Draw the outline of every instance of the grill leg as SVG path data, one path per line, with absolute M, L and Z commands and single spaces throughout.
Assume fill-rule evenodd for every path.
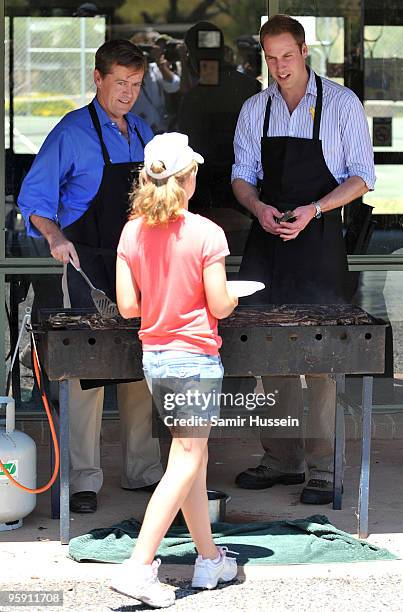
M 336 375 L 336 396 L 335 419 L 334 459 L 334 474 L 333 509 L 337 510 L 341 510 L 342 506 L 342 476 L 343 472 L 344 440 L 344 426 L 343 422 L 344 416 L 344 408 L 338 400 L 339 392 L 343 390 L 344 382 L 344 375 Z
M 59 398 L 60 414 L 59 418 L 60 426 L 60 538 L 61 544 L 69 544 L 69 396 L 68 381 L 64 380 L 60 382 Z
M 51 489 L 51 519 L 60 519 L 60 470 L 56 479 Z M 56 434 L 59 446 L 60 448 L 60 431 L 59 412 L 60 408 L 55 406 L 54 402 L 50 402 L 50 406 Z M 55 464 L 55 457 L 54 448 L 52 442 L 50 444 L 51 472 L 52 475 Z
M 370 462 L 371 432 L 372 401 L 373 381 L 373 376 L 363 376 L 362 395 L 362 446 L 361 467 L 359 491 L 358 514 L 358 534 L 360 538 L 368 538 L 368 516 L 369 494 Z

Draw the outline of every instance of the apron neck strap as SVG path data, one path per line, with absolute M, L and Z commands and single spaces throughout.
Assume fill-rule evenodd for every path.
M 100 123 L 93 101 L 88 105 L 88 109 L 95 129 L 99 138 L 100 142 L 105 165 L 110 165 L 111 161 L 105 144 L 102 136 L 102 132 Z
M 105 143 L 103 139 L 101 127 L 99 119 L 94 105 L 92 101 L 88 106 L 89 112 L 95 129 L 99 138 L 101 146 L 104 161 L 106 165 L 110 165 L 111 161 Z M 141 144 L 144 151 L 145 143 L 136 125 L 134 125 L 134 129 Z
M 134 123 L 134 129 L 144 150 L 145 146 L 145 143 L 136 125 Z
M 323 93 L 322 79 L 315 73 L 315 77 L 317 92 L 317 97 L 315 109 L 313 129 L 313 140 L 319 140 L 319 135 L 322 109 Z M 264 120 L 262 137 L 266 137 L 268 133 L 270 119 L 271 107 L 271 98 L 269 95 L 267 103 Z
M 317 92 L 317 97 L 315 109 L 313 131 L 313 140 L 319 140 L 319 134 L 321 119 L 322 108 L 323 92 L 322 81 L 320 77 L 315 73 L 315 77 Z
M 271 105 L 271 98 L 269 95 L 267 103 L 265 114 L 263 128 L 263 132 L 262 136 L 265 137 L 268 135 L 269 123 L 270 119 Z

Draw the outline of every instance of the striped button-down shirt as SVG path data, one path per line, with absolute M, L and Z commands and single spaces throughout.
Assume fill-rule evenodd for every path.
M 374 156 L 367 121 L 363 107 L 357 96 L 348 88 L 322 77 L 323 89 L 323 103 L 320 130 L 324 159 L 330 171 L 339 184 L 353 176 L 359 176 L 364 180 L 369 190 L 374 190 L 375 181 Z M 272 98 L 269 128 L 267 136 L 275 137 L 282 136 L 305 138 L 313 138 L 313 123 L 317 94 L 314 72 L 311 70 L 305 94 L 291 115 L 276 83 L 272 83 L 267 89 L 249 98 L 243 105 L 238 120 L 234 140 L 235 162 L 232 169 L 232 180 L 240 178 L 256 186 L 257 180 L 263 178 L 263 171 L 261 163 L 261 139 L 268 96 Z

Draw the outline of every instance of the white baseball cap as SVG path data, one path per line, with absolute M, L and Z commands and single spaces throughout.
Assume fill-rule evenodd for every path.
M 144 152 L 144 164 L 147 174 L 155 179 L 165 179 L 179 172 L 191 164 L 193 160 L 200 164 L 204 163 L 204 158 L 193 150 L 188 144 L 188 136 L 177 132 L 171 132 L 155 136 L 145 147 Z M 153 163 L 159 161 L 164 164 L 166 169 L 162 172 L 156 173 L 151 170 Z

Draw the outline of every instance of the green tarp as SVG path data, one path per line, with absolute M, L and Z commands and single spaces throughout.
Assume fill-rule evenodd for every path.
M 304 519 L 269 522 L 239 523 L 217 523 L 213 525 L 214 542 L 218 545 L 224 545 L 238 553 L 237 559 L 238 565 L 249 564 L 289 564 L 351 562 L 397 559 L 397 557 L 388 551 L 357 539 L 331 525 L 326 516 L 314 515 Z M 84 535 L 71 539 L 69 547 L 69 555 L 76 561 L 91 561 L 120 563 L 130 556 L 136 541 L 140 526 L 133 518 L 110 527 L 95 529 Z M 184 527 L 171 527 L 156 553 L 164 563 L 181 564 L 193 564 L 195 559 L 195 550 L 189 534 Z

